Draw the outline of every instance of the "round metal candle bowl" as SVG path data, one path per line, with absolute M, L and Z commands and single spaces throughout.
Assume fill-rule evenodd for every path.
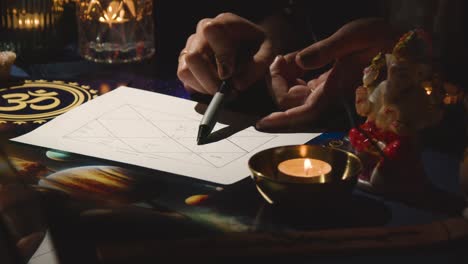
M 362 164 L 358 157 L 351 153 L 344 151 L 338 149 L 313 145 L 293 145 L 291 146 L 284 146 L 267 149 L 253 155 L 250 159 L 248 164 L 250 169 L 258 191 L 269 204 L 282 204 L 301 206 L 326 206 L 331 204 L 335 204 L 350 198 L 351 193 L 357 181 L 357 178 L 362 169 Z M 329 163 L 332 167 L 331 171 L 326 174 L 313 177 L 300 177 L 290 176 L 280 172 L 278 166 L 281 162 L 298 158 L 302 158 L 317 159 Z

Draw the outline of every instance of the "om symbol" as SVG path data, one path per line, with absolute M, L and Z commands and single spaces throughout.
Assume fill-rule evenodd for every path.
M 3 95 L 2 98 L 6 99 L 8 104 L 12 105 L 4 107 L 0 106 L 0 111 L 12 112 L 22 110 L 28 107 L 34 110 L 49 110 L 54 108 L 60 105 L 60 99 L 57 98 L 58 92 L 48 92 L 45 90 L 41 89 L 34 92 L 29 91 L 26 93 L 15 93 Z M 44 105 L 38 104 L 45 101 L 50 101 L 50 103 Z

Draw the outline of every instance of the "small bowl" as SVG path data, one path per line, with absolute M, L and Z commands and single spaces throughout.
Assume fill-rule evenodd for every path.
M 267 202 L 271 204 L 282 204 L 301 206 L 316 206 L 320 207 L 339 204 L 344 201 L 350 198 L 353 189 L 356 184 L 358 176 L 363 168 L 360 160 L 356 155 L 339 149 L 314 145 L 292 145 L 278 147 L 267 149 L 257 153 L 250 158 L 248 164 L 250 169 L 258 191 Z M 332 168 L 328 173 L 314 177 L 298 177 L 286 175 L 278 170 L 278 166 L 281 162 L 297 158 L 305 158 L 322 160 L 330 164 Z

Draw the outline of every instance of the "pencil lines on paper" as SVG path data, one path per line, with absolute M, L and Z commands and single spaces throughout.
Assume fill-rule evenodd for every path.
M 155 159 L 185 162 L 195 165 L 216 168 L 221 168 L 246 155 L 274 139 L 276 135 L 259 133 L 252 128 L 248 128 L 220 141 L 204 145 L 197 145 L 196 136 L 200 120 L 162 112 L 157 110 L 129 104 L 124 104 L 94 119 L 63 137 L 64 139 L 76 141 L 100 146 L 111 150 Z M 214 130 L 221 129 L 226 126 L 218 124 Z

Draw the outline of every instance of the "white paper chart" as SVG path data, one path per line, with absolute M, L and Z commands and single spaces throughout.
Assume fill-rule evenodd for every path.
M 281 145 L 302 144 L 319 135 L 310 133 L 292 134 L 275 134 L 259 132 L 252 127 L 246 128 L 214 142 L 197 146 L 197 131 L 202 115 L 195 111 L 196 102 L 151 92 L 125 87 L 121 87 L 113 91 L 95 99 L 56 118 L 48 123 L 29 133 L 11 140 L 18 142 L 126 163 L 195 178 L 221 184 L 231 184 L 249 176 L 247 162 L 252 155 L 261 150 Z M 228 125 L 217 123 L 213 132 L 227 130 Z M 235 120 L 240 123 L 246 120 L 239 116 Z

